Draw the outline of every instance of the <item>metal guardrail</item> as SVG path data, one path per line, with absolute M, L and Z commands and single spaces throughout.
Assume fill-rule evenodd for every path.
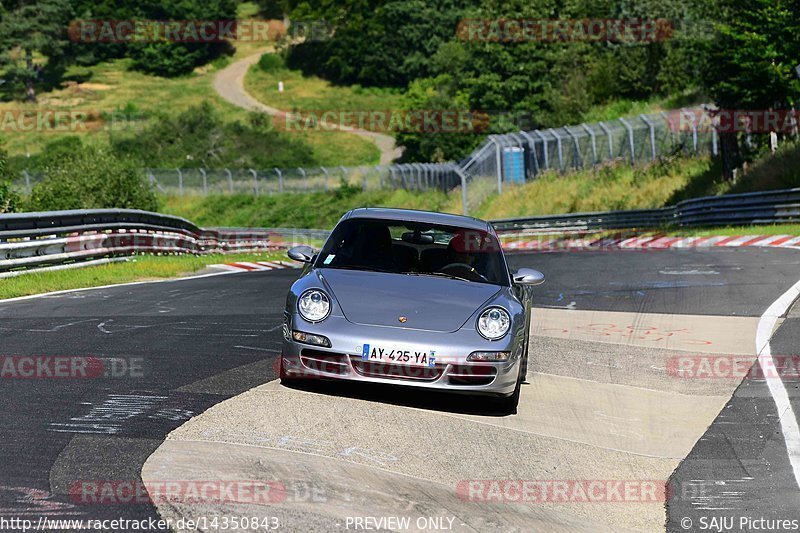
M 234 228 L 201 228 L 183 218 L 136 210 L 106 209 L 10 214 L 0 215 L 0 277 L 6 277 L 17 271 L 51 267 L 58 265 L 97 263 L 142 253 L 191 253 L 196 254 L 279 249 L 299 243 L 318 245 L 329 236 L 329 230 L 280 228 L 266 229 Z M 786 223 L 800 221 L 800 188 L 699 198 L 684 201 L 670 207 L 642 210 L 570 214 L 516 218 L 491 221 L 500 234 L 538 234 L 600 230 L 623 230 Z
M 136 210 L 104 209 L 10 214 L 0 215 L 0 271 L 7 274 L 13 271 L 96 261 L 101 259 L 118 258 L 143 253 L 192 253 L 196 254 L 264 250 L 283 248 L 294 242 L 306 242 L 325 238 L 327 232 L 319 230 L 213 228 L 203 230 L 184 218 Z
M 800 221 L 800 189 L 791 189 L 698 198 L 684 201 L 670 207 L 642 210 L 584 213 L 515 218 L 492 221 L 498 232 L 506 233 L 517 232 L 529 234 L 583 231 L 587 230 L 650 229 L 665 227 L 702 227 L 736 225 L 753 225 L 787 223 Z

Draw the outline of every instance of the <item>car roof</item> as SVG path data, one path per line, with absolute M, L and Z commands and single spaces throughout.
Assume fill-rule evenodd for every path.
M 359 208 L 349 211 L 342 219 L 362 218 L 417 222 L 433 224 L 438 224 L 457 227 L 467 229 L 471 229 L 492 232 L 492 228 L 488 222 L 475 218 L 466 216 L 425 211 L 418 210 L 391 208 Z

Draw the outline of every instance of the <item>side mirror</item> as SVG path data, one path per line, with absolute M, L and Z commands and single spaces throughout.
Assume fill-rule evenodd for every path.
M 513 274 L 513 280 L 515 284 L 533 286 L 542 284 L 545 280 L 544 274 L 536 270 L 528 268 L 522 268 Z
M 314 253 L 313 249 L 309 246 L 304 245 L 300 245 L 289 249 L 287 253 L 288 257 L 294 260 L 305 263 L 310 263 L 314 257 Z

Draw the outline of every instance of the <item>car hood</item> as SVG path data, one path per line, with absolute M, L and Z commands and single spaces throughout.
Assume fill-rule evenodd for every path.
M 444 278 L 334 269 L 321 269 L 319 273 L 321 278 L 328 286 L 347 320 L 353 323 L 363 325 L 395 327 L 440 332 L 454 332 L 461 328 L 471 316 L 502 290 L 500 286 Z M 406 322 L 400 322 L 400 316 L 408 318 Z

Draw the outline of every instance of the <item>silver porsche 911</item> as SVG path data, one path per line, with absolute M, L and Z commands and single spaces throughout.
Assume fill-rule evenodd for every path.
M 318 254 L 308 246 L 293 247 L 288 254 L 292 259 L 308 263 L 300 278 L 291 286 L 286 303 L 283 346 L 280 361 L 280 378 L 285 384 L 304 379 L 346 380 L 404 385 L 457 392 L 495 396 L 503 409 L 514 413 L 526 373 L 531 301 L 530 287 L 544 282 L 544 276 L 538 271 L 524 268 L 511 275 L 494 229 L 486 222 L 469 217 L 399 209 L 365 208 L 350 211 L 343 216 Z

